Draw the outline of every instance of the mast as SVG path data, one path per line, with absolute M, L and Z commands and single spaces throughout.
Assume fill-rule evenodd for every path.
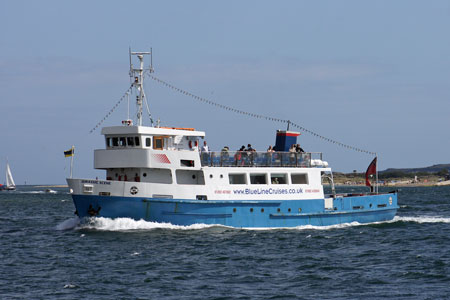
M 129 51 L 130 61 L 130 70 L 129 74 L 132 81 L 137 94 L 136 99 L 137 111 L 136 115 L 137 119 L 137 126 L 142 126 L 143 102 L 146 101 L 144 92 L 143 81 L 144 71 L 148 71 L 153 74 L 152 59 L 152 49 L 148 52 L 132 52 L 130 47 Z M 149 68 L 144 68 L 144 55 L 150 55 L 151 62 Z M 139 67 L 135 69 L 132 63 L 132 58 L 133 56 L 137 57 L 139 61 Z M 151 120 L 152 124 L 153 127 L 153 122 Z

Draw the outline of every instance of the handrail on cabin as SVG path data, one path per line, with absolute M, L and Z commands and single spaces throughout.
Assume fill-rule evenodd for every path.
M 220 152 L 201 152 L 200 155 L 202 166 L 221 167 L 306 167 L 327 167 L 326 163 L 322 161 L 322 153 L 318 152 L 267 152 L 245 151 L 222 151 Z M 319 158 L 312 159 L 317 156 Z

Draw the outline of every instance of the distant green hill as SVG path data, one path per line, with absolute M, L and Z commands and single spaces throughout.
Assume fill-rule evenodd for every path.
M 392 173 L 396 172 L 409 173 L 434 173 L 444 170 L 442 169 L 446 169 L 450 171 L 450 164 L 439 164 L 431 166 L 420 168 L 389 168 L 385 170 L 381 171 L 378 172 L 381 173 Z

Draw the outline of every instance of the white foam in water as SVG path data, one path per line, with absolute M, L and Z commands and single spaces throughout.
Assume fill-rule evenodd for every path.
M 77 286 L 73 284 L 66 284 L 65 286 L 64 284 L 64 289 L 69 288 L 69 289 L 72 288 L 77 288 Z
M 450 218 L 448 218 L 437 216 L 428 216 L 408 217 L 402 217 L 396 216 L 393 221 L 394 222 L 400 221 L 407 222 L 426 223 L 450 223 Z
M 325 226 L 321 226 L 305 225 L 293 227 L 264 227 L 258 228 L 260 227 L 252 228 L 244 228 L 247 230 L 256 230 L 260 231 L 267 230 L 281 230 L 279 229 L 288 230 L 312 230 L 310 229 L 317 230 L 327 230 L 343 228 L 357 226 L 362 226 L 370 224 L 378 224 L 376 223 L 364 223 L 364 224 L 357 222 L 353 222 L 349 223 L 345 223 L 332 225 Z
M 141 219 L 137 221 L 133 219 L 129 218 L 120 218 L 112 219 L 101 217 L 96 218 L 92 218 L 88 223 L 80 225 L 82 229 L 93 229 L 107 231 L 116 231 L 139 230 L 164 229 L 191 230 L 195 230 L 207 228 L 215 226 L 216 225 L 196 224 L 185 226 L 173 225 L 169 223 L 148 222 Z
M 73 229 L 80 224 L 80 220 L 78 217 L 74 217 L 64 221 L 56 226 L 56 229 L 59 230 L 63 231 L 64 230 L 69 230 Z
M 57 230 L 69 230 L 79 226 L 79 229 L 92 229 L 106 231 L 117 231 L 140 230 L 165 229 L 180 230 L 197 230 L 219 226 L 227 228 L 233 228 L 228 226 L 218 225 L 196 224 L 186 226 L 175 225 L 168 223 L 149 222 L 144 220 L 136 220 L 129 218 L 121 218 L 111 219 L 102 217 L 92 218 L 86 223 L 80 225 L 80 221 L 78 217 L 74 217 L 63 222 L 56 227 Z M 364 223 L 355 222 L 324 226 L 316 226 L 308 225 L 293 227 L 285 227 L 281 228 L 277 227 L 261 228 L 243 228 L 246 230 L 254 230 L 258 231 L 269 230 L 287 230 L 328 230 L 370 225 L 388 223 L 393 223 L 401 221 L 405 222 L 428 223 L 450 223 L 450 218 L 426 216 L 416 217 L 402 217 L 396 216 L 393 220 L 380 222 Z

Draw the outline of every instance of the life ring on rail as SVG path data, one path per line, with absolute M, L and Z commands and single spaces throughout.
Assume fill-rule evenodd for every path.
M 189 141 L 189 148 L 192 149 L 192 141 Z
M 195 141 L 195 147 L 198 147 L 198 141 Z

